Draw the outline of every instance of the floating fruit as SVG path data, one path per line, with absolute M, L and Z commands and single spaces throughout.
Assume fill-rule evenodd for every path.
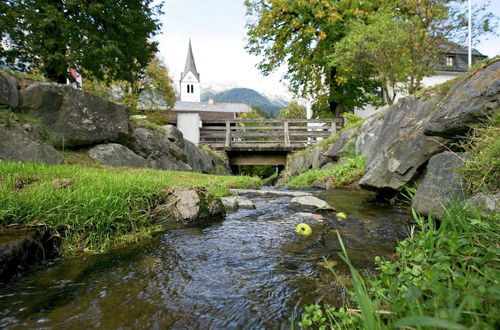
M 338 220 L 347 219 L 347 215 L 343 212 L 339 212 L 335 214 L 337 215 L 336 216 Z
M 312 232 L 312 230 L 310 226 L 304 223 L 301 223 L 296 226 L 295 232 L 300 235 L 305 237 L 309 236 Z

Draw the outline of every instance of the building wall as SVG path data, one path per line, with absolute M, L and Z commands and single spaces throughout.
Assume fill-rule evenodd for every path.
M 199 144 L 200 138 L 200 128 L 199 130 L 200 117 L 198 113 L 177 113 L 177 127 L 183 134 L 184 138 L 196 144 Z
M 188 72 L 188 73 L 180 83 L 180 87 L 181 89 L 180 91 L 181 101 L 186 102 L 201 102 L 201 88 L 200 83 L 196 78 L 191 72 Z M 192 85 L 193 87 L 193 92 L 188 92 L 188 86 L 189 86 Z

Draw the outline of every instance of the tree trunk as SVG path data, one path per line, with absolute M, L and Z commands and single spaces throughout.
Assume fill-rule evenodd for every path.
M 51 56 L 47 56 L 43 64 L 44 70 L 47 78 L 58 83 L 65 84 L 67 80 L 68 73 L 67 72 L 68 65 L 66 57 L 66 36 L 64 32 L 65 19 L 64 8 L 65 6 L 63 0 L 46 0 L 47 4 L 45 5 L 51 7 L 61 14 L 57 16 L 50 16 L 52 15 L 50 11 L 46 12 L 44 6 L 39 7 L 40 14 L 47 23 L 43 26 L 41 35 L 50 40 L 49 47 L 46 47 L 47 53 L 52 54 Z
M 339 101 L 332 100 L 332 92 L 336 90 L 338 86 L 335 79 L 336 77 L 336 69 L 337 68 L 333 67 L 330 69 L 329 84 L 330 93 L 329 98 L 329 102 L 328 100 L 330 112 L 334 115 L 335 118 L 341 118 L 341 116 L 340 116 L 343 112 L 344 108 L 342 103 L 338 102 Z

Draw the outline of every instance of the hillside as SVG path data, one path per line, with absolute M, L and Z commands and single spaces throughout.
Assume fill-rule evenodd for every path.
M 279 115 L 280 111 L 285 105 L 278 103 L 271 102 L 269 99 L 256 91 L 252 89 L 246 88 L 233 88 L 216 94 L 213 90 L 208 90 L 203 93 L 202 97 L 202 101 L 206 101 L 210 98 L 213 98 L 216 102 L 239 103 L 244 103 L 253 107 L 257 107 L 264 113 L 269 117 L 275 117 Z

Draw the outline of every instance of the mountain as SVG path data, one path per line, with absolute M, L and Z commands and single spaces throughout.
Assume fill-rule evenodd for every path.
M 275 117 L 279 115 L 281 109 L 287 105 L 287 101 L 281 100 L 275 102 L 270 100 L 255 90 L 247 88 L 234 88 L 217 93 L 212 89 L 209 88 L 204 90 L 202 97 L 202 101 L 206 101 L 210 98 L 213 98 L 215 102 L 238 103 L 244 103 L 250 106 L 258 107 L 261 111 L 269 117 Z

